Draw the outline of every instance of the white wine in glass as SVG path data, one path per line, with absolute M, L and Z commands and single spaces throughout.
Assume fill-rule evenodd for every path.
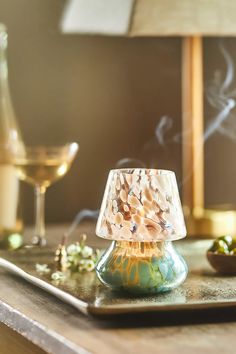
M 79 147 L 77 143 L 73 142 L 63 146 L 55 147 L 37 146 L 39 147 L 26 147 L 24 151 L 14 153 L 13 159 L 17 174 L 20 179 L 34 186 L 36 197 L 36 221 L 35 234 L 33 240 L 33 244 L 42 246 L 46 244 L 45 233 L 45 219 L 44 214 L 45 194 L 47 187 L 61 178 L 67 173 L 74 159 Z

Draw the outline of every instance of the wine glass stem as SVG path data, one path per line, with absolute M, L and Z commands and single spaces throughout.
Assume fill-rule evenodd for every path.
M 36 185 L 35 189 L 36 199 L 36 212 L 35 231 L 35 236 L 34 243 L 41 246 L 46 244 L 45 233 L 45 195 L 46 189 L 44 186 Z

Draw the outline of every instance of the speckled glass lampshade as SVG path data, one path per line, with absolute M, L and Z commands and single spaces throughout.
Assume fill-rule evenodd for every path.
M 171 290 L 183 282 L 187 274 L 187 267 L 183 259 L 174 248 L 171 241 L 186 237 L 186 230 L 176 181 L 175 174 L 170 171 L 150 169 L 121 169 L 110 171 L 96 228 L 96 232 L 99 237 L 110 239 L 112 243 L 102 256 L 96 268 L 97 274 L 101 282 L 113 289 L 127 291 L 131 293 L 150 294 Z
M 113 240 L 120 240 L 145 242 L 175 240 L 182 238 L 186 236 L 186 230 L 175 175 L 172 171 L 149 169 L 122 169 L 110 171 L 106 187 L 99 217 L 96 230 L 96 234 L 101 237 Z

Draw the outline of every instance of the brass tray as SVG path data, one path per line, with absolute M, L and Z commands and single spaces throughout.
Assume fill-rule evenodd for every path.
M 188 310 L 194 311 L 194 310 L 214 308 L 236 307 L 236 277 L 230 276 L 219 276 L 210 267 L 206 259 L 204 246 L 199 248 L 197 242 L 177 242 L 181 252 L 184 256 L 189 266 L 189 274 L 184 284 L 180 287 L 171 292 L 153 296 L 141 297 L 135 297 L 127 296 L 122 293 L 113 292 L 105 287 L 97 280 L 95 272 L 83 274 L 78 274 L 63 282 L 50 281 L 50 275 L 41 275 L 35 271 L 35 263 L 45 264 L 43 263 L 52 264 L 53 256 L 53 250 L 48 248 L 40 249 L 22 249 L 16 252 L 0 251 L 0 267 L 18 276 L 50 293 L 73 306 L 84 314 L 99 315 L 108 315 L 153 312 L 170 312 Z

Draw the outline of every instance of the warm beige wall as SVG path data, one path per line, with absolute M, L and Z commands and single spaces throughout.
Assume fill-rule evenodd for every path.
M 180 131 L 181 127 L 181 40 L 177 38 L 142 38 L 136 39 L 69 36 L 62 35 L 58 29 L 65 0 L 0 0 L 0 20 L 9 27 L 9 59 L 10 81 L 15 108 L 27 144 L 40 143 L 60 143 L 61 141 L 76 140 L 80 142 L 81 150 L 70 174 L 48 191 L 47 202 L 47 221 L 70 220 L 79 209 L 86 207 L 95 208 L 99 206 L 108 170 L 113 167 L 118 159 L 128 156 L 139 157 L 142 146 L 153 137 L 155 125 L 162 115 L 168 115 L 174 118 L 174 131 Z M 207 197 L 209 201 L 223 201 L 226 192 L 228 202 L 236 200 L 236 191 L 232 192 L 234 178 L 229 178 L 230 186 L 221 187 L 222 177 L 214 178 L 214 184 L 210 181 L 215 171 L 220 172 L 212 161 L 217 152 L 217 161 L 221 152 L 225 149 L 227 155 L 236 149 L 235 145 L 227 142 L 220 148 L 217 137 L 208 144 L 209 152 L 207 166 L 207 178 L 208 182 Z M 175 169 L 180 181 L 181 175 L 181 146 L 171 144 L 167 150 L 153 149 L 159 166 Z M 206 40 L 206 76 L 212 74 L 217 48 L 215 40 Z M 32 221 L 33 214 L 32 205 L 32 190 L 24 187 L 24 213 L 26 221 Z M 232 172 L 236 177 L 236 168 L 232 169 L 224 157 L 221 158 L 228 175 Z M 236 42 L 231 39 L 229 44 L 236 57 L 236 52 L 232 45 Z M 219 65 L 223 68 L 223 63 L 219 61 Z M 217 186 L 216 193 L 213 186 Z

